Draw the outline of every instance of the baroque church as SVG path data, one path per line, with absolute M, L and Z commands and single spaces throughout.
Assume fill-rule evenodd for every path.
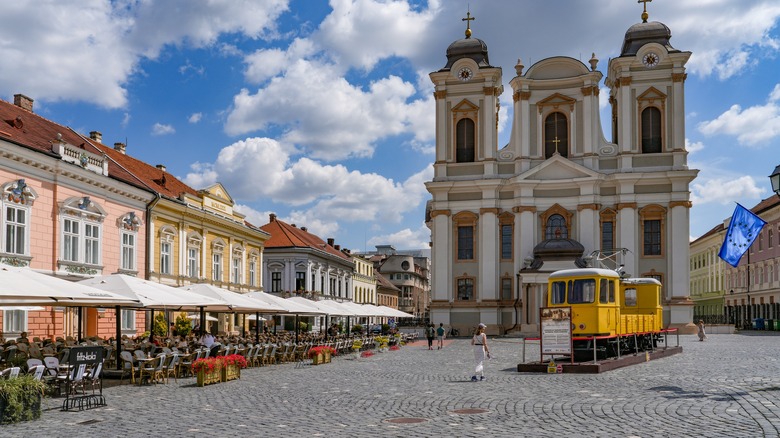
M 692 53 L 672 47 L 670 29 L 661 22 L 649 21 L 646 9 L 640 22 L 627 29 L 619 56 L 609 60 L 605 82 L 611 107 L 611 136 L 603 134 L 599 111 L 599 85 L 603 78 L 595 54 L 587 63 L 563 55 L 543 59 L 526 69 L 519 59 L 510 83 L 513 100 L 511 131 L 508 144 L 498 147 L 499 96 L 504 92 L 502 69 L 490 64 L 487 43 L 472 36 L 468 14 L 466 35 L 446 48 L 447 64 L 429 75 L 435 87 L 436 149 L 433 180 L 425 183 L 431 195 L 425 217 L 432 234 L 432 282 L 431 321 L 445 323 L 467 334 L 480 322 L 487 324 L 489 334 L 538 333 L 539 308 L 545 306 L 548 275 L 556 270 L 592 266 L 619 270 L 623 276 L 656 278 L 663 283 L 664 325 L 691 331 L 693 303 L 689 298 L 689 185 L 699 171 L 688 168 L 685 144 L 685 65 Z

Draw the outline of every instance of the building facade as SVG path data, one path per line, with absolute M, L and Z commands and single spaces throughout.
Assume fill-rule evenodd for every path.
M 146 206 L 154 197 L 154 192 L 101 151 L 92 147 L 89 139 L 68 128 L 34 114 L 32 98 L 16 94 L 13 104 L 0 100 L 0 119 L 4 121 L 0 127 L 0 177 L 2 226 L 0 230 L 0 263 L 16 266 L 27 266 L 36 271 L 76 282 L 94 275 L 117 273 L 143 275 L 146 260 L 147 224 Z M 52 307 L 41 311 L 14 309 L 0 310 L 0 322 L 4 337 L 13 338 L 26 331 L 30 337 L 50 338 L 79 335 L 79 330 L 76 308 Z M 116 318 L 114 309 L 86 308 L 82 313 L 80 335 L 85 336 L 115 336 Z M 129 309 L 123 311 L 122 332 L 133 335 L 143 330 L 144 319 L 131 317 L 136 311 Z
M 432 319 L 467 331 L 482 321 L 492 334 L 514 330 L 537 332 L 539 308 L 544 303 L 548 274 L 563 268 L 621 265 L 629 276 L 658 278 L 663 284 L 665 325 L 692 330 L 693 304 L 689 298 L 689 185 L 698 172 L 687 167 L 684 102 L 685 64 L 692 53 L 675 49 L 670 43 L 671 31 L 662 23 L 645 20 L 627 30 L 619 56 L 609 60 L 605 82 L 612 106 L 611 141 L 602 133 L 599 109 L 601 75 L 595 55 L 586 63 L 567 57 L 550 57 L 527 68 L 518 60 L 510 85 L 514 103 L 509 144 L 498 148 L 498 96 L 504 91 L 501 68 L 490 65 L 487 44 L 470 34 L 448 46 L 446 66 L 429 75 L 435 87 L 436 151 L 433 180 L 425 184 L 432 197 L 426 217 L 432 233 Z
M 353 255 L 352 258 L 354 262 L 354 272 L 352 277 L 353 297 L 355 303 L 364 304 L 378 305 L 377 288 L 377 281 L 374 272 L 373 263 L 361 256 Z
M 705 324 L 722 324 L 728 322 L 725 317 L 725 291 L 724 287 L 725 273 L 728 266 L 718 255 L 724 239 L 727 224 L 721 223 L 706 233 L 690 243 L 690 287 L 691 299 L 694 303 L 694 321 L 704 320 Z

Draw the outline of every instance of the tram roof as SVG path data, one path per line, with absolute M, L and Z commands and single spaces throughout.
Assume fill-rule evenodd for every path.
M 569 269 L 556 271 L 550 274 L 549 278 L 572 277 L 585 277 L 596 276 L 616 278 L 620 278 L 619 274 L 613 270 L 598 268 L 581 268 L 579 269 Z

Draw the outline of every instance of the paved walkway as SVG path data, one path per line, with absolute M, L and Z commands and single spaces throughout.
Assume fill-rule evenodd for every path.
M 780 364 L 778 357 L 780 336 L 739 335 L 711 335 L 707 342 L 698 342 L 695 336 L 680 336 L 683 354 L 597 375 L 516 373 L 521 351 L 518 339 L 490 339 L 494 359 L 488 362 L 488 381 L 471 383 L 473 355 L 466 339 L 451 340 L 444 350 L 428 351 L 426 346 L 412 346 L 362 359 L 337 358 L 334 363 L 318 366 L 280 365 L 244 370 L 241 380 L 197 389 L 192 378 L 150 387 L 122 386 L 105 390 L 108 407 L 83 412 L 60 412 L 58 399 L 46 400 L 42 420 L 0 427 L 0 437 L 39 436 L 109 437 L 182 436 L 238 436 L 453 437 L 548 437 L 553 436 L 644 437 L 774 437 L 780 435 Z M 538 349 L 528 349 L 529 361 L 538 358 Z

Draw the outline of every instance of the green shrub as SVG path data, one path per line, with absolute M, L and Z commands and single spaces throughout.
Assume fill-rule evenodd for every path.
M 153 321 L 152 330 L 154 336 L 166 336 L 168 331 L 168 325 L 167 321 L 163 312 L 155 313 L 154 323 Z
M 191 321 L 188 317 L 186 313 L 180 313 L 176 318 L 174 325 L 176 331 L 178 335 L 183 337 L 188 335 L 192 330 L 192 326 Z
M 363 332 L 363 326 L 359 324 L 356 324 L 352 326 L 351 331 L 352 333 L 359 334 Z
M 35 380 L 32 376 L 23 375 L 17 378 L 5 380 L 0 380 L 0 423 L 6 424 L 37 419 L 41 417 L 41 398 L 46 386 L 42 381 Z

